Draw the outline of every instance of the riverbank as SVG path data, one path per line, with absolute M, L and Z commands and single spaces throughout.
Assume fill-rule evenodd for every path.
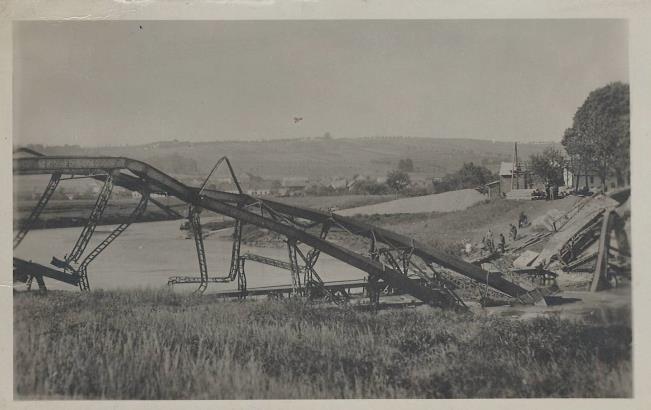
M 84 226 L 96 200 L 51 200 L 36 221 L 32 224 L 32 229 L 50 229 L 76 227 Z M 122 199 L 109 201 L 98 225 L 115 225 L 125 222 L 140 200 L 128 199 Z M 36 205 L 36 201 L 19 201 L 14 204 L 13 220 L 14 230 L 25 222 Z M 180 218 L 172 216 L 154 204 L 150 202 L 145 212 L 139 217 L 139 222 L 147 222 L 173 220 Z M 163 202 L 173 210 L 182 215 L 186 214 L 186 205 L 182 202 L 175 199 L 164 199 Z
M 76 199 L 74 200 L 50 200 L 45 208 L 33 225 L 31 229 L 52 229 L 59 228 L 80 227 L 84 225 L 95 203 L 95 199 Z M 336 196 L 304 196 L 271 198 L 290 205 L 306 207 L 325 211 L 332 209 L 344 209 L 381 203 L 394 199 L 394 195 L 340 195 Z M 137 205 L 139 200 L 127 198 L 110 200 L 98 225 L 115 225 L 125 221 Z M 14 229 L 24 223 L 31 213 L 37 202 L 36 200 L 17 200 L 14 204 L 13 221 Z M 150 202 L 144 214 L 139 218 L 140 222 L 175 220 L 181 218 L 172 216 L 154 204 Z M 158 200 L 184 218 L 187 214 L 187 204 L 175 198 L 170 197 Z M 205 212 L 206 216 L 224 218 L 209 212 Z

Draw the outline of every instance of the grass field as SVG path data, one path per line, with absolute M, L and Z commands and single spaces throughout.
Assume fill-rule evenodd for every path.
M 163 291 L 135 291 L 79 293 L 51 292 L 45 297 L 22 293 L 14 296 L 14 378 L 16 399 L 51 398 L 100 399 L 375 398 L 536 397 L 628 397 L 632 395 L 630 311 L 613 312 L 608 322 L 591 323 L 545 318 L 523 321 L 438 311 L 427 307 L 362 313 L 349 307 L 313 306 L 298 301 L 216 302 L 208 297 L 193 298 Z
M 335 195 L 331 196 L 307 196 L 271 198 L 271 199 L 291 205 L 322 210 L 327 210 L 330 208 L 343 209 L 375 204 L 394 200 L 396 195 Z
M 495 235 L 502 233 L 508 237 L 509 223 L 517 224 L 519 213 L 523 212 L 527 215 L 530 221 L 552 209 L 557 209 L 564 212 L 568 210 L 578 201 L 578 197 L 571 196 L 561 200 L 551 201 L 518 201 L 499 199 L 479 203 L 463 210 L 443 213 L 355 216 L 356 219 L 381 226 L 425 242 L 434 239 L 440 241 L 460 241 L 464 239 L 477 241 L 485 235 L 487 229 L 491 228 Z

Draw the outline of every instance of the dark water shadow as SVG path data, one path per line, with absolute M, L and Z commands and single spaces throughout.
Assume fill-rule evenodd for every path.
M 573 298 L 557 296 L 546 296 L 545 300 L 548 306 L 554 306 L 561 305 L 578 302 L 582 300 L 583 299 L 577 298 Z

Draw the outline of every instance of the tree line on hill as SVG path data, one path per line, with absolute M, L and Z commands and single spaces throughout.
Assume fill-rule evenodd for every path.
M 560 185 L 564 184 L 564 169 L 569 170 L 574 176 L 575 189 L 579 189 L 580 179 L 583 175 L 586 187 L 588 176 L 596 175 L 601 179 L 602 189 L 606 190 L 606 181 L 609 176 L 615 176 L 618 187 L 630 182 L 630 120 L 629 85 L 617 81 L 592 91 L 574 115 L 572 126 L 564 131 L 561 143 L 565 152 L 552 147 L 546 148 L 542 153 L 531 155 L 528 162 L 528 169 L 546 183 Z M 499 176 L 486 167 L 487 159 L 480 166 L 472 162 L 464 163 L 460 169 L 432 182 L 430 187 L 415 187 L 408 175 L 416 169 L 411 158 L 399 159 L 396 169 L 389 171 L 384 182 L 371 179 L 356 181 L 354 185 L 338 188 L 327 186 L 308 187 L 304 193 L 314 195 L 335 195 L 343 193 L 368 194 L 376 195 L 392 193 L 408 195 L 418 195 L 470 188 L 475 188 L 497 180 Z M 199 174 L 197 160 L 173 153 L 169 155 L 148 157 L 146 161 L 163 170 L 175 174 Z M 41 145 L 30 145 L 34 149 L 52 154 L 71 154 L 84 149 L 75 145 L 68 145 L 61 147 L 45 147 Z M 332 139 L 331 133 L 325 133 L 322 139 Z
M 542 153 L 530 155 L 527 168 L 543 182 L 555 185 L 564 185 L 564 173 L 566 169 L 574 175 L 575 189 L 579 189 L 581 176 L 585 177 L 584 182 L 587 188 L 589 176 L 595 175 L 599 177 L 603 191 L 607 190 L 606 182 L 609 176 L 615 176 L 617 187 L 630 183 L 630 122 L 629 85 L 618 81 L 592 91 L 575 113 L 572 126 L 565 131 L 561 143 L 566 153 L 553 147 L 546 148 Z M 447 174 L 439 180 L 433 180 L 433 191 L 436 193 L 482 186 L 500 177 L 484 166 L 470 162 L 464 164 L 458 171 Z M 407 171 L 414 168 L 411 161 L 401 160 L 397 169 L 388 175 L 388 185 L 397 192 L 404 190 L 409 185 Z

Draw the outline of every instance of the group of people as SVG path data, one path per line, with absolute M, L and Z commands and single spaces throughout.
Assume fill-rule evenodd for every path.
M 554 184 L 547 183 L 544 190 L 537 188 L 531 193 L 532 199 L 543 200 L 541 199 L 550 200 L 559 199 L 564 196 L 559 192 L 559 186 Z
M 496 250 L 501 253 L 505 251 L 506 240 L 503 233 L 500 233 L 499 235 L 497 244 L 495 243 L 493 233 L 491 229 L 489 228 L 486 234 L 482 239 L 482 250 L 486 250 L 489 254 L 493 254 Z
M 504 234 L 500 232 L 496 242 L 492 230 L 489 228 L 486 234 L 482 239 L 482 252 L 487 251 L 490 255 L 496 252 L 504 254 L 506 246 L 506 238 Z M 529 225 L 528 218 L 524 212 L 521 212 L 519 216 L 517 226 L 514 224 L 510 224 L 508 235 L 511 242 L 517 241 L 518 229 Z M 470 248 L 469 243 L 466 243 L 466 247 L 465 249 L 466 253 L 470 253 Z

